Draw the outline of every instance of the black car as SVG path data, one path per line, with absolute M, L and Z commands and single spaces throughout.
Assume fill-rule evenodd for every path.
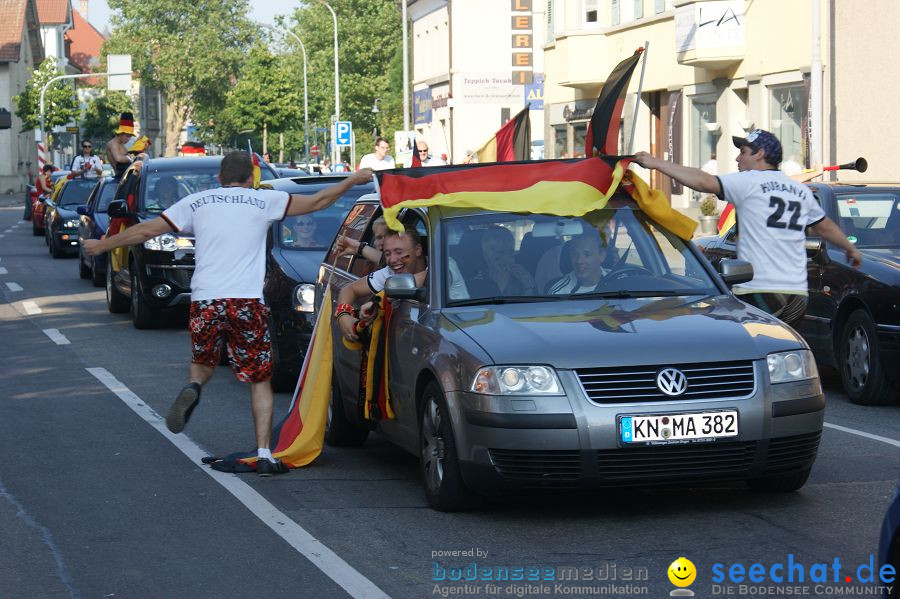
M 107 232 L 109 221 L 107 210 L 110 202 L 114 199 L 117 188 L 118 181 L 110 177 L 103 177 L 91 193 L 86 205 L 75 209 L 80 216 L 78 230 L 78 239 L 100 239 Z M 91 279 L 95 287 L 104 287 L 106 273 L 107 257 L 105 253 L 94 257 L 84 255 L 79 244 L 78 256 L 79 260 L 79 276 L 84 279 Z
M 273 388 L 280 391 L 294 389 L 314 325 L 315 316 L 313 310 L 316 280 L 327 249 L 347 214 L 358 198 L 374 190 L 372 184 L 354 186 L 330 208 L 306 215 L 287 217 L 284 221 L 273 223 L 269 233 L 266 275 L 264 287 L 264 298 L 271 311 L 270 331 L 273 345 Z M 312 194 L 341 180 L 346 175 L 332 175 L 278 180 L 271 182 L 273 188 L 291 193 Z
M 828 216 L 838 224 L 863 255 L 863 263 L 858 270 L 847 264 L 844 251 L 816 237 L 807 239 L 809 299 L 807 312 L 797 328 L 809 344 L 819 363 L 839 369 L 845 391 L 853 402 L 868 405 L 887 404 L 897 400 L 900 376 L 894 367 L 900 360 L 900 185 L 877 184 L 823 183 L 810 185 L 814 195 Z M 720 236 L 700 238 L 695 241 L 713 263 L 736 256 L 737 226 Z
M 51 199 L 46 200 L 44 209 L 45 237 L 50 253 L 54 258 L 59 258 L 77 253 L 79 246 L 78 228 L 79 222 L 79 215 L 76 208 L 82 207 L 86 204 L 88 198 L 98 183 L 98 179 L 75 178 L 66 180 L 58 193 L 54 194 Z
M 122 313 L 130 310 L 135 328 L 141 329 L 156 326 L 161 311 L 190 305 L 190 281 L 195 266 L 193 238 L 187 235 L 166 233 L 139 244 L 116 249 L 110 252 L 106 280 L 107 304 L 110 312 Z M 131 166 L 121 178 L 114 201 L 109 205 L 110 233 L 117 233 L 123 218 L 130 224 L 152 220 L 182 197 L 219 186 L 218 175 L 222 156 L 158 158 L 146 161 L 139 170 Z M 261 177 L 263 181 L 275 179 L 277 174 L 266 164 L 261 164 Z M 163 196 L 162 189 L 173 182 L 177 192 L 171 196 Z

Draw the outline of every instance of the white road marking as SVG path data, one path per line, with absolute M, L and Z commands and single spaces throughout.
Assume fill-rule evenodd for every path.
M 0 267 L 0 275 L 3 275 L 8 274 L 8 270 L 4 267 Z
M 68 345 L 72 343 L 62 334 L 56 329 L 44 329 L 43 332 L 53 341 L 58 345 Z
M 7 282 L 5 283 L 10 292 L 11 291 L 22 291 L 23 289 L 20 285 L 14 282 Z
M 34 315 L 42 313 L 42 310 L 35 301 L 23 301 L 22 305 L 27 315 Z
M 886 437 L 881 436 L 854 429 L 825 422 L 823 426 L 830 428 L 878 441 L 900 448 L 900 441 Z
M 201 470 L 206 473 L 236 498 L 256 516 L 324 573 L 353 597 L 364 598 L 388 598 L 389 596 L 303 528 L 278 509 L 238 477 L 202 465 Z M 199 465 L 201 458 L 209 454 L 184 435 L 171 433 L 166 427 L 163 419 L 142 400 L 104 368 L 85 368 L 117 396 L 140 417 L 167 439 L 194 463 Z

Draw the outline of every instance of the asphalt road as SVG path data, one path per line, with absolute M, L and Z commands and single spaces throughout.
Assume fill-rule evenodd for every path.
M 327 449 L 312 466 L 270 479 L 214 473 L 198 463 L 198 456 L 253 448 L 248 390 L 220 367 L 183 435 L 169 435 L 160 418 L 186 379 L 189 345 L 182 318 L 170 318 L 157 330 L 135 331 L 127 316 L 107 313 L 103 291 L 78 278 L 76 259 L 51 259 L 41 238 L 33 238 L 17 201 L 0 201 L 0 453 L 6 456 L 0 465 L 0 597 L 306 597 L 375 596 L 408 597 L 472 596 L 495 597 L 663 597 L 674 588 L 665 574 L 673 559 L 686 555 L 699 572 L 691 588 L 698 596 L 740 596 L 737 583 L 730 594 L 713 586 L 713 564 L 771 565 L 792 561 L 805 567 L 805 581 L 791 583 L 791 596 L 824 596 L 810 579 L 812 565 L 841 563 L 841 581 L 827 584 L 847 590 L 843 575 L 851 575 L 876 552 L 881 518 L 900 477 L 900 406 L 869 408 L 852 405 L 841 392 L 837 378 L 826 373 L 827 396 L 826 423 L 873 435 L 881 439 L 827 427 L 811 478 L 800 492 L 778 495 L 750 492 L 742 484 L 503 498 L 471 513 L 443 514 L 428 509 L 420 487 L 416 460 L 375 435 L 360 449 Z M 483 581 L 486 567 L 533 568 L 579 567 L 579 581 Z M 789 596 L 785 589 L 766 581 L 740 595 Z M 276 395 L 276 414 L 284 413 L 291 397 Z M 458 574 L 478 577 L 477 581 L 450 581 Z

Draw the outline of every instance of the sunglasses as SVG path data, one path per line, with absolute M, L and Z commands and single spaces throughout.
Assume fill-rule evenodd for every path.
M 421 154 L 423 153 L 426 154 L 430 151 L 427 149 L 421 149 L 417 151 Z
M 90 149 L 93 147 L 90 145 L 82 145 L 82 149 Z
M 312 221 L 300 221 L 296 222 L 296 227 L 307 227 L 314 226 L 316 222 Z

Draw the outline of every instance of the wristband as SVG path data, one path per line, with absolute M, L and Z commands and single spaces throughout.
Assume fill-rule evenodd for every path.
M 356 256 L 363 257 L 363 252 L 366 247 L 369 245 L 365 242 L 360 242 L 358 246 L 358 248 L 356 252 Z
M 356 318 L 356 311 L 351 304 L 343 303 L 337 306 L 334 316 L 334 319 L 337 320 L 343 315 L 348 314 Z

